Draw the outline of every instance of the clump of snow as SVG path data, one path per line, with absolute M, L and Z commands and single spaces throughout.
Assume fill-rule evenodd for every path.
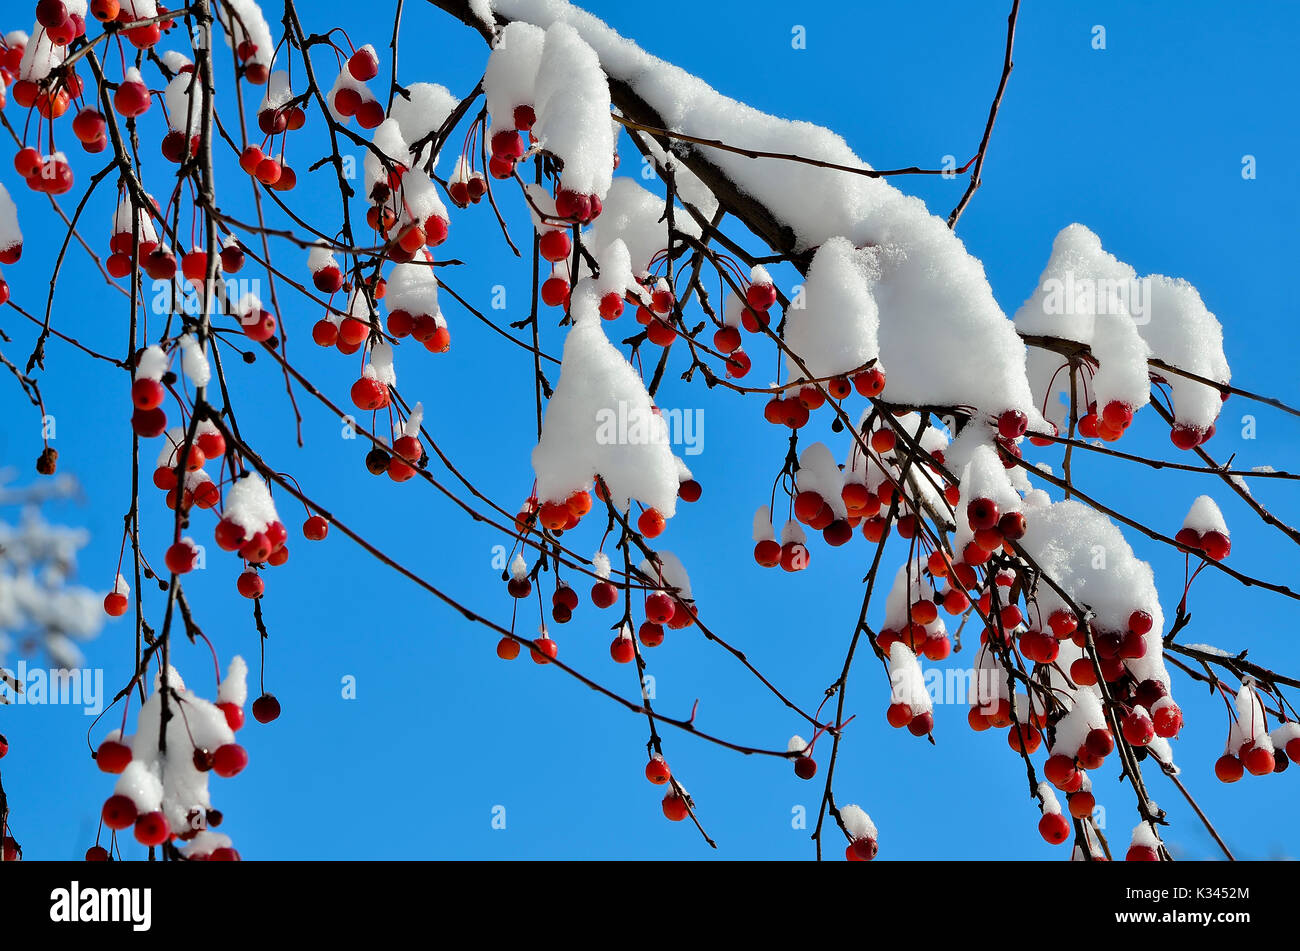
M 227 44 L 237 49 L 245 40 L 255 47 L 253 54 L 242 61 L 246 65 L 256 64 L 271 69 L 275 48 L 270 28 L 258 3 L 253 0 L 224 0 L 215 10 L 217 18 L 225 29 Z M 140 4 L 137 0 L 136 8 L 138 14 Z M 151 6 L 154 0 L 148 0 Z
M 598 309 L 598 299 L 591 281 L 582 281 L 572 293 L 570 312 L 573 322 L 565 341 L 559 378 L 545 414 L 541 439 L 531 455 L 537 478 L 537 496 L 545 501 L 561 501 L 574 492 L 591 488 L 595 474 L 603 477 L 617 509 L 626 510 L 632 497 L 669 518 L 675 513 L 678 483 L 676 467 L 665 422 L 656 411 L 641 378 L 605 335 Z
M 873 841 L 878 841 L 878 829 L 867 813 L 859 806 L 855 804 L 848 804 L 840 807 L 840 817 L 847 832 L 853 839 L 869 839 Z
M 179 340 L 179 345 L 182 357 L 181 363 L 183 372 L 193 385 L 197 387 L 206 387 L 211 379 L 211 372 L 209 363 L 203 348 L 192 334 L 186 333 Z
M 1196 289 L 1186 281 L 1161 275 L 1151 275 L 1144 279 L 1149 293 L 1150 318 L 1139 329 L 1150 348 L 1152 356 L 1176 367 L 1225 384 L 1232 378 L 1223 350 L 1223 334 L 1219 321 L 1206 307 Z M 1176 422 L 1207 430 L 1218 416 L 1222 405 L 1220 390 L 1169 372 L 1168 379 L 1172 394 Z
M 119 740 L 131 748 L 133 758 L 116 782 L 114 793 L 130 798 L 140 813 L 163 811 L 173 835 L 188 834 L 212 807 L 209 788 L 210 771 L 201 771 L 195 766 L 193 753 L 197 747 L 212 752 L 236 741 L 224 714 L 216 705 L 187 689 L 178 672 L 173 668 L 168 670 L 169 707 L 172 715 L 166 725 L 166 753 L 159 750 L 162 705 L 159 674 L 153 691 L 141 707 L 137 719 L 137 733 Z M 242 659 L 235 658 L 230 668 L 247 671 Z
M 693 599 L 689 576 L 678 556 L 667 550 L 655 551 L 656 565 L 647 558 L 639 564 L 638 571 L 661 584 L 665 590 L 673 591 L 680 600 L 688 601 Z
M 603 210 L 590 229 L 584 233 L 584 241 L 598 255 L 615 239 L 623 240 L 629 253 L 631 268 L 636 276 L 647 275 L 652 257 L 667 246 L 667 224 L 663 219 L 665 200 L 645 189 L 629 178 L 620 177 L 613 180 L 603 200 Z M 701 232 L 695 222 L 683 212 L 674 216 L 674 224 L 681 232 L 698 238 Z
M 134 375 L 134 379 L 138 380 L 145 379 L 160 381 L 168 370 L 168 356 L 161 346 L 155 344 L 148 347 L 139 355 Z
M 446 87 L 436 83 L 416 82 L 406 87 L 407 97 L 399 93 L 395 96 L 388 115 L 397 122 L 403 138 L 413 145 L 441 127 L 460 102 Z M 404 158 L 404 164 L 412 164 L 412 158 Z M 437 158 L 435 154 L 433 163 L 436 169 Z
M 520 105 L 534 105 L 535 89 L 546 35 L 544 30 L 523 22 L 518 21 L 507 24 L 498 34 L 488 59 L 483 80 L 483 86 L 490 118 L 489 135 L 496 132 L 515 129 L 514 110 Z
M 835 237 L 830 239 L 817 250 L 808 269 L 801 306 L 792 306 L 788 312 L 785 340 L 791 351 L 799 356 L 813 377 L 821 378 L 857 369 L 878 356 L 879 309 L 873 294 L 873 287 L 879 276 L 878 260 L 870 251 L 859 251 L 845 238 Z M 793 380 L 806 376 L 791 355 L 786 355 L 788 373 Z
M 201 103 L 198 94 L 200 88 L 197 73 L 191 71 L 179 73 L 170 80 L 164 90 L 164 101 L 166 105 L 168 126 L 172 130 L 195 136 L 199 134 L 201 122 Z
M 932 699 L 926 686 L 924 676 L 915 654 L 902 641 L 895 641 L 891 646 L 888 660 L 889 676 L 891 688 L 891 703 L 901 703 L 909 706 L 914 716 L 930 712 L 933 706 Z
M 248 537 L 265 530 L 268 525 L 279 520 L 270 492 L 265 482 L 256 474 L 250 473 L 235 480 L 226 492 L 223 510 L 223 518 L 241 526 Z
M 1244 745 L 1250 744 L 1273 753 L 1273 742 L 1266 724 L 1265 710 L 1252 681 L 1248 679 L 1242 686 L 1236 696 L 1234 706 L 1236 715 L 1230 730 L 1227 749 L 1234 753 L 1239 753 Z
M 1226 537 L 1230 537 L 1230 533 L 1220 509 L 1212 498 L 1206 495 L 1201 495 L 1195 499 L 1184 520 L 1182 527 L 1192 529 L 1202 534 L 1212 531 L 1221 533 Z
M 1075 223 L 1064 228 L 1054 239 L 1052 253 L 1033 294 L 1018 310 L 1013 321 L 1019 333 L 1071 341 L 1090 346 L 1099 364 L 1092 379 L 1092 391 L 1099 409 L 1114 399 L 1136 410 L 1149 402 L 1150 392 L 1147 361 L 1150 352 L 1138 329 L 1137 320 L 1146 320 L 1144 293 L 1133 269 L 1102 249 L 1100 239 L 1084 225 Z M 1062 361 L 1059 355 L 1038 353 L 1029 363 L 1038 405 L 1054 402 L 1051 397 L 1070 391 L 1069 372 L 1054 372 Z M 1059 426 L 1060 416 L 1053 419 Z
M 833 237 L 844 236 L 855 247 L 878 246 L 882 274 L 875 294 L 880 310 L 880 349 L 883 363 L 893 370 L 889 394 L 894 401 L 919 405 L 968 405 L 993 413 L 1015 407 L 1036 421 L 1025 371 L 1025 349 L 994 298 L 983 269 L 942 218 L 931 215 L 921 200 L 902 194 L 885 179 L 770 158 L 754 158 L 708 147 L 681 145 L 700 153 L 792 230 L 796 252 L 816 247 Z M 720 94 L 700 79 L 645 52 L 593 16 L 560 0 L 494 0 L 493 9 L 505 19 L 526 21 L 549 30 L 556 23 L 568 23 L 596 53 L 605 75 L 629 84 L 657 112 L 668 130 L 760 150 L 799 154 L 854 169 L 870 170 L 838 135 L 811 123 L 782 120 Z M 636 266 L 638 249 L 628 240 Z
M 565 24 L 556 24 L 547 29 L 536 78 L 536 121 L 533 134 L 539 146 L 558 157 L 563 163 L 560 179 L 562 187 L 584 195 L 595 195 L 603 199 L 610 187 L 613 172 L 614 134 L 610 119 L 610 97 L 608 83 L 597 55 L 573 28 Z
M 4 185 L 0 183 L 0 251 L 4 251 L 17 246 L 22 246 L 23 238 L 18 219 L 17 207 Z
M 820 441 L 807 446 L 799 456 L 799 468 L 796 474 L 797 487 L 800 492 L 810 491 L 818 493 L 835 514 L 836 518 L 846 518 L 847 512 L 842 496 L 844 481 L 843 475 L 829 449 Z

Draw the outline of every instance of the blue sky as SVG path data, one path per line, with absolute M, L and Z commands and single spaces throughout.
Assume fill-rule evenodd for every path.
M 810 858 L 813 845 L 791 820 L 803 806 L 814 824 L 823 778 L 803 783 L 783 762 L 729 753 L 669 728 L 665 750 L 720 850 L 713 853 L 689 824 L 669 824 L 643 775 L 646 723 L 553 670 L 494 657 L 495 634 L 460 618 L 335 534 L 318 545 L 300 539 L 301 510 L 280 495 L 293 557 L 267 575 L 267 685 L 284 704 L 280 721 L 241 732 L 252 763 L 237 780 L 214 780 L 214 801 L 245 858 Z M 1030 294 L 1059 228 L 1080 220 L 1136 270 L 1187 277 L 1222 321 L 1235 383 L 1298 403 L 1295 297 L 1280 276 L 1294 270 L 1297 197 L 1293 24 L 1261 7 L 1188 4 L 1024 5 L 1012 73 L 979 191 L 958 227 L 1008 313 Z M 1002 3 L 859 4 L 803 6 L 794 19 L 785 4 L 664 2 L 650 18 L 636 5 L 596 1 L 587 7 L 648 48 L 762 110 L 830 125 L 877 168 L 964 162 L 976 149 L 1000 68 L 1007 10 Z M 671 371 L 658 399 L 665 408 L 704 409 L 704 452 L 689 459 L 705 497 L 673 520 L 662 545 L 685 557 L 702 614 L 790 696 L 814 709 L 841 665 L 871 552 L 861 540 L 833 553 L 818 543 L 809 572 L 774 577 L 751 562 L 750 521 L 784 455 L 786 438 L 762 421 L 760 403 L 682 383 Z M 1021 764 L 998 733 L 971 734 L 962 707 L 939 707 L 935 747 L 886 726 L 887 685 L 878 665 L 864 653 L 850 682 L 847 712 L 854 715 L 837 769 L 836 798 L 864 806 L 881 829 L 881 858 L 1064 858 L 1039 838 Z M 500 540 L 418 480 L 399 486 L 366 474 L 361 443 L 341 440 L 338 420 L 302 393 L 304 448 L 295 447 L 292 410 L 269 359 L 249 367 L 227 360 L 240 426 L 265 457 L 391 555 L 503 624 L 512 610 L 492 558 Z M 533 428 L 531 359 L 445 299 L 454 344 L 449 355 L 399 352 L 401 392 L 426 404 L 430 431 L 477 485 L 508 507 L 528 495 Z M 57 428 L 62 470 L 84 483 L 84 503 L 52 506 L 49 515 L 92 531 L 79 578 L 102 591 L 111 584 L 130 483 L 127 386 L 119 373 L 53 341 L 41 383 Z M 13 825 L 30 858 L 74 858 L 93 842 L 97 810 L 112 787 L 87 756 L 81 711 L 48 705 L 0 710 L 13 749 L 2 765 Z M 805 727 L 724 652 L 690 632 L 674 632 L 649 656 L 660 712 L 684 717 L 699 698 L 698 727 L 756 746 L 777 747 Z M 1240 857 L 1294 855 L 1300 832 L 1279 818 L 1294 800 L 1295 772 L 1223 787 L 1211 775 L 1228 727 L 1222 705 L 1183 679 L 1175 684 L 1188 723 L 1174 749 L 1188 785 Z M 1212 493 L 1234 530 L 1232 564 L 1248 573 L 1286 581 L 1295 550 L 1212 479 L 1083 458 L 1074 475 L 1106 503 L 1172 534 L 1195 495 Z M 1285 671 L 1300 668 L 1295 603 L 1206 571 L 1194 586 L 1187 640 L 1213 642 Z M 511 321 L 527 315 L 529 265 L 510 256 L 485 206 L 455 215 L 448 251 L 469 263 L 442 276 L 477 307 L 502 283 Z M 486 55 L 479 39 L 435 9 L 408 3 L 401 79 L 439 81 L 461 95 L 475 85 Z M 257 668 L 258 640 L 249 605 L 233 593 L 238 563 L 215 550 L 185 589 L 223 661 L 240 652 Z M 1232 398 L 1209 449 L 1244 466 L 1300 467 L 1297 419 Z M 55 326 L 99 348 L 121 347 L 127 313 L 82 260 L 70 256 L 56 297 Z M 22 263 L 5 269 L 16 302 L 39 313 L 61 232 L 8 171 L 27 239 Z M 611 617 L 591 607 L 586 593 L 572 623 L 551 628 L 565 660 L 633 698 L 636 674 L 608 659 Z M 307 342 L 316 307 L 294 301 L 283 314 L 294 360 L 337 402 L 344 403 L 358 364 Z M 322 153 L 318 116 L 289 151 L 302 182 L 288 201 L 322 225 L 335 205 L 330 171 L 304 172 Z M 37 415 L 5 377 L 0 464 L 28 473 L 39 448 Z M 1165 778 L 1147 771 L 1153 797 L 1171 813 L 1170 846 L 1187 857 L 1213 857 L 1215 846 Z M 126 618 L 110 624 L 85 653 L 114 691 L 129 675 L 133 634 Z M 1093 778 L 1111 841 L 1122 851 L 1137 814 L 1111 763 Z M 1167 616 L 1180 595 L 1183 558 L 1170 550 L 1134 544 L 1153 565 Z M 145 549 L 159 562 L 172 522 L 156 491 L 143 489 Z M 895 182 L 946 216 L 966 183 L 919 177 Z M 1141 414 L 1120 448 L 1172 457 L 1167 435 L 1151 411 Z M 213 693 L 207 650 L 178 641 L 172 655 L 191 686 Z M 1288 522 L 1300 519 L 1294 492 L 1259 481 L 1255 494 Z M 248 210 L 248 187 L 231 164 L 220 170 L 223 208 Z M 33 341 L 29 324 L 5 310 L 6 356 L 22 359 Z M 325 31 L 349 5 L 327 0 L 303 8 L 307 30 Z M 107 248 L 108 195 L 88 205 L 86 239 Z M 368 35 L 344 19 L 356 42 L 387 42 L 387 2 Z M 505 204 L 515 238 L 527 237 L 526 209 L 513 195 Z M 280 247 L 278 265 L 304 275 L 302 252 Z M 71 144 L 80 187 L 98 167 Z M 594 551 L 597 528 L 575 532 L 574 548 Z M 159 623 L 164 598 L 147 592 L 150 621 Z M 1242 156 L 1256 156 L 1258 177 L 1242 179 Z M 793 26 L 806 28 L 807 49 L 791 49 Z M 558 354 L 560 331 L 547 327 L 544 346 Z M 344 677 L 356 678 L 356 700 L 341 698 Z M 1094 26 L 1105 26 L 1106 49 L 1092 49 Z M 1255 439 L 1242 438 L 1245 415 L 1255 416 Z M 638 160 L 624 139 L 625 171 Z

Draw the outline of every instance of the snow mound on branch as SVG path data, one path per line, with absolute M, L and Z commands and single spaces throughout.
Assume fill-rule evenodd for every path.
M 191 71 L 178 74 L 170 80 L 164 90 L 164 101 L 166 105 L 168 126 L 172 131 L 187 132 L 192 136 L 198 135 L 201 123 L 201 97 L 195 95 L 199 89 L 199 80 L 196 72 Z
M 1257 694 L 1252 681 L 1248 679 L 1239 690 L 1235 699 L 1235 717 L 1231 726 L 1227 749 L 1237 755 L 1242 747 L 1249 743 L 1272 752 L 1273 748 L 1272 738 L 1267 728 L 1263 703 Z
M 173 834 L 188 833 L 212 807 L 208 781 L 214 773 L 201 771 L 194 765 L 193 750 L 199 748 L 215 751 L 222 746 L 234 743 L 235 738 L 222 711 L 213 703 L 188 690 L 177 671 L 169 667 L 168 689 L 175 692 L 169 702 L 171 716 L 166 726 L 166 753 L 159 752 L 159 737 L 161 726 L 161 673 L 155 679 L 154 690 L 139 710 L 136 735 L 119 739 L 132 749 L 132 760 L 117 781 L 113 793 L 131 798 L 139 812 L 163 811 Z M 184 716 L 177 714 L 176 703 L 182 704 Z
M 387 279 L 384 303 L 390 314 L 393 310 L 403 310 L 415 317 L 422 314 L 437 317 L 440 312 L 438 301 L 438 281 L 431 267 L 418 263 L 399 263 L 394 266 Z
M 216 7 L 216 15 L 225 30 L 227 44 L 236 49 L 245 41 L 252 43 L 255 49 L 251 56 L 243 61 L 245 65 L 255 64 L 263 66 L 269 70 L 273 63 L 275 47 L 270 28 L 258 3 L 253 0 L 225 0 Z M 140 4 L 137 0 L 137 13 Z
M 1206 307 L 1196 289 L 1184 280 L 1154 274 L 1145 279 L 1149 297 L 1150 319 L 1138 327 L 1150 348 L 1152 356 L 1176 367 L 1225 384 L 1231 380 L 1231 374 L 1223 348 L 1223 334 L 1219 321 Z M 1206 430 L 1215 421 L 1223 404 L 1219 390 L 1170 372 L 1169 377 L 1176 421 Z
M 635 275 L 642 276 L 648 273 L 651 259 L 667 245 L 668 229 L 664 219 L 665 199 L 655 195 L 628 178 L 620 177 L 613 181 L 603 202 L 603 210 L 593 226 L 583 234 L 584 241 L 598 257 L 605 248 L 615 240 L 620 240 L 626 245 L 630 258 L 630 265 Z M 674 225 L 683 233 L 699 238 L 701 229 L 683 212 L 674 216 Z
M 278 70 L 270 74 L 266 87 L 266 92 L 257 110 L 259 114 L 263 112 L 281 110 L 293 97 L 288 71 Z
M 646 576 L 660 582 L 665 590 L 676 589 L 675 593 L 682 601 L 688 601 L 693 599 L 689 576 L 679 557 L 670 551 L 660 550 L 655 552 L 656 563 L 644 558 L 637 568 Z
M 242 527 L 249 537 L 259 532 L 264 532 L 269 524 L 279 520 L 270 492 L 265 482 L 257 475 L 250 473 L 234 482 L 227 491 L 224 502 L 223 518 Z
M 1230 533 L 1220 509 L 1212 498 L 1206 495 L 1201 495 L 1195 499 L 1184 520 L 1182 527 L 1192 529 L 1202 534 L 1212 531 L 1220 532 L 1226 537 L 1230 537 Z
M 822 378 L 858 369 L 879 355 L 879 310 L 872 291 L 880 272 L 874 254 L 857 250 L 847 239 L 836 237 L 829 240 L 818 249 L 809 267 L 799 305 L 792 305 L 788 312 L 785 340 L 791 351 L 799 356 L 813 377 Z M 791 355 L 786 354 L 787 372 L 793 380 L 807 376 Z
M 132 216 L 134 206 L 128 194 L 121 199 L 115 211 L 113 223 L 113 234 L 131 234 L 133 229 Z M 157 233 L 152 218 L 143 207 L 134 213 L 139 222 L 139 242 L 157 242 Z
M 539 146 L 557 156 L 563 163 L 560 179 L 562 187 L 586 195 L 595 194 L 603 200 L 611 185 L 615 147 L 608 82 L 595 52 L 571 26 L 558 23 L 547 29 L 536 80 L 536 124 L 532 133 Z
M 211 381 L 211 370 L 203 347 L 192 334 L 186 333 L 179 340 L 181 355 L 182 371 L 195 387 L 206 387 Z
M 968 405 L 995 413 L 1014 407 L 1037 421 L 1024 371 L 1025 349 L 994 298 L 980 262 L 971 256 L 943 219 L 930 214 L 921 200 L 904 195 L 883 179 L 778 159 L 749 157 L 704 146 L 682 146 L 696 150 L 725 173 L 738 188 L 762 202 L 792 232 L 795 251 L 810 250 L 839 235 L 858 247 L 879 246 L 882 266 L 876 296 L 881 316 L 880 344 L 883 362 L 895 370 L 888 397 L 899 403 Z M 525 21 L 549 30 L 555 23 L 568 23 L 597 54 L 606 76 L 627 84 L 656 110 L 668 130 L 753 149 L 796 154 L 855 169 L 871 170 L 836 133 L 807 122 L 782 120 L 722 95 L 700 79 L 645 52 L 592 15 L 559 0 L 494 0 L 494 11 L 508 19 Z
M 49 76 L 52 71 L 63 63 L 67 55 L 67 46 L 56 46 L 51 40 L 47 31 L 38 24 L 35 28 L 36 32 L 35 39 L 27 42 L 24 49 L 19 68 L 19 78 L 36 82 L 43 80 Z
M 876 826 L 865 811 L 859 806 L 855 804 L 848 804 L 840 808 L 840 817 L 849 835 L 856 839 L 870 839 L 874 841 L 878 840 L 878 831 Z
M 396 121 L 403 137 L 409 143 L 415 143 L 439 129 L 460 102 L 446 87 L 440 84 L 424 82 L 418 82 L 405 87 L 409 98 L 399 93 L 395 96 L 389 112 L 390 118 Z M 403 164 L 411 164 L 412 158 L 408 156 L 403 158 Z
M 671 153 L 662 148 L 654 138 L 647 135 L 639 138 L 639 143 L 652 157 L 659 168 L 670 171 L 677 196 L 700 212 L 705 219 L 712 219 L 718 208 L 719 204 L 712 191 L 679 159 Z
M 533 105 L 535 101 L 535 89 L 546 35 L 544 30 L 524 22 L 512 22 L 501 30 L 489 55 L 483 79 L 483 86 L 490 118 L 488 134 L 515 129 L 513 114 L 516 107 L 523 105 Z
M 561 501 L 574 492 L 590 488 L 597 473 L 606 481 L 614 507 L 626 511 L 631 497 L 657 510 L 667 519 L 675 513 L 678 483 L 676 462 L 670 447 L 667 426 L 656 411 L 641 378 L 603 333 L 596 292 L 590 281 L 582 281 L 574 290 L 571 302 L 573 325 L 565 340 L 559 379 L 546 411 L 541 438 L 531 457 L 537 480 L 537 497 L 544 501 Z
M 900 703 L 907 704 L 915 716 L 931 711 L 933 704 L 924 680 L 924 676 L 915 654 L 900 641 L 895 641 L 891 646 L 888 660 L 889 676 L 891 688 L 891 703 Z
M 607 244 L 598 256 L 599 274 L 597 288 L 602 296 L 607 293 L 616 293 L 621 299 L 628 290 L 637 290 L 637 285 L 631 265 L 631 259 L 626 244 L 620 239 L 615 239 Z
M 797 488 L 799 492 L 811 491 L 820 495 L 826 504 L 830 506 L 837 519 L 846 518 L 847 511 L 842 495 L 844 480 L 843 474 L 827 446 L 819 441 L 807 446 L 799 456 L 799 467 L 796 473 Z
M 19 224 L 16 204 L 3 184 L 0 184 L 0 252 L 23 244 L 23 237 Z
M 1137 558 L 1119 529 L 1107 517 L 1074 499 L 1052 503 L 1044 494 L 1034 493 L 1025 499 L 1027 530 L 1020 544 L 1037 565 L 1079 605 L 1094 612 L 1094 629 L 1119 633 L 1128 630 L 1130 614 L 1139 609 L 1150 614 L 1154 624 L 1144 637 L 1146 652 L 1144 656 L 1123 661 L 1138 681 L 1152 679 L 1169 687 L 1171 682 L 1163 661 L 1162 635 L 1164 620 L 1150 564 Z M 1041 616 L 1047 617 L 1058 608 L 1069 610 L 1068 605 L 1050 585 L 1041 582 L 1036 590 Z
M 1052 252 L 1033 295 L 1020 307 L 1014 318 L 1016 329 L 1025 335 L 1050 337 L 1088 345 L 1100 364 L 1093 377 L 1091 390 L 1099 409 L 1112 400 L 1127 404 L 1135 410 L 1149 402 L 1150 392 L 1147 361 L 1150 352 L 1139 331 L 1138 322 L 1145 320 L 1146 301 L 1134 269 L 1103 250 L 1098 236 L 1077 222 L 1064 228 L 1054 239 Z M 1065 359 L 1049 352 L 1045 358 L 1029 361 L 1035 384 L 1035 398 L 1040 406 L 1056 393 L 1069 393 L 1069 372 L 1054 373 Z

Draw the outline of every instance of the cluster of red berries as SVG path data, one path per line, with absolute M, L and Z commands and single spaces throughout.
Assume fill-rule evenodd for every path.
M 466 164 L 462 164 L 449 182 L 448 187 L 448 194 L 453 203 L 460 208 L 464 208 L 471 204 L 478 204 L 487 193 L 487 184 L 486 179 L 481 172 L 468 168 Z
M 398 340 L 408 336 L 423 344 L 430 353 L 446 353 L 450 348 L 450 334 L 446 324 L 440 320 L 438 316 L 425 313 L 412 314 L 402 309 L 398 308 L 389 311 L 386 323 L 389 332 Z
M 1118 441 L 1131 424 L 1134 417 L 1133 407 L 1121 401 L 1113 400 L 1106 403 L 1099 413 L 1095 400 L 1090 403 L 1086 414 L 1080 417 L 1077 424 L 1077 432 L 1084 438 L 1099 438 L 1107 442 Z
M 1202 533 L 1193 528 L 1183 527 L 1175 536 L 1175 541 L 1195 551 L 1201 552 L 1207 559 L 1218 562 L 1226 558 L 1231 550 L 1231 542 L 1227 535 L 1217 530 L 1210 530 Z
M 886 718 L 889 725 L 895 728 L 902 728 L 906 727 L 913 736 L 922 737 L 932 733 L 934 726 L 934 720 L 932 712 L 927 711 L 921 712 L 914 711 L 911 705 L 905 702 L 895 701 L 890 704 L 886 712 Z
M 876 637 L 876 644 L 884 654 L 888 655 L 893 643 L 901 642 L 916 654 L 934 661 L 946 659 L 951 653 L 952 648 L 951 641 L 947 634 L 929 630 L 939 616 L 936 602 L 929 598 L 919 598 L 909 603 L 907 624 L 899 628 L 883 627 Z
M 424 458 L 425 452 L 416 435 L 404 434 L 394 439 L 390 450 L 376 446 L 369 451 L 366 458 L 367 470 L 373 475 L 387 474 L 393 482 L 404 482 L 414 477 Z
M 340 85 L 334 94 L 332 106 L 340 116 L 347 118 L 355 117 L 363 129 L 374 129 L 383 123 L 385 116 L 384 107 L 363 84 L 360 89 L 351 84 Z M 379 70 L 379 61 L 374 47 L 368 44 L 351 53 L 345 67 L 348 75 L 357 83 L 364 84 L 377 75 Z

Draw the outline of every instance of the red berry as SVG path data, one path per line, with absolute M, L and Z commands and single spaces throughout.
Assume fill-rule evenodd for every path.
M 618 599 L 618 591 L 614 584 L 606 580 L 595 582 L 591 591 L 591 601 L 597 608 L 604 609 L 613 605 Z
M 616 663 L 629 663 L 635 658 L 635 646 L 631 638 L 620 635 L 613 640 L 610 647 L 611 656 Z
M 96 845 L 89 848 L 85 854 L 85 860 L 89 862 L 106 862 L 111 859 L 107 850 L 101 846 Z
M 128 608 L 128 600 L 125 594 L 117 592 L 110 592 L 105 598 L 103 603 L 106 614 L 112 617 L 120 617 L 124 615 Z
M 217 703 L 218 708 L 222 711 L 225 717 L 227 724 L 232 731 L 237 731 L 242 728 L 245 719 L 242 707 L 231 702 Z
M 1254 746 L 1243 753 L 1241 761 L 1247 771 L 1256 776 L 1267 775 L 1274 771 L 1275 759 L 1271 751 L 1259 746 Z
M 1242 763 L 1236 756 L 1226 753 L 1215 762 L 1215 774 L 1220 781 L 1226 783 L 1233 783 L 1241 779 L 1244 774 L 1244 768 Z
M 672 821 L 681 821 L 688 817 L 689 811 L 687 804 L 675 791 L 670 791 L 664 798 L 662 802 L 662 809 L 665 816 Z
M 658 785 L 662 785 L 668 782 L 671 772 L 665 760 L 660 755 L 655 755 L 648 761 L 645 771 L 646 778 L 653 784 Z
M 213 770 L 220 776 L 227 778 L 235 776 L 247 766 L 249 758 L 245 749 L 238 744 L 230 743 L 221 746 L 215 751 L 213 761 Z
M 846 854 L 850 861 L 872 861 L 878 852 L 878 846 L 875 840 L 869 837 L 861 837 L 853 840 L 848 847 Z
M 887 710 L 887 721 L 892 726 L 896 728 L 901 728 L 910 724 L 913 718 L 913 712 L 910 706 L 905 703 L 892 703 Z
M 508 637 L 503 637 L 498 643 L 496 651 L 498 657 L 505 660 L 514 660 L 518 655 L 520 651 L 520 646 L 518 642 Z
M 171 832 L 169 824 L 164 814 L 160 810 L 140 815 L 135 822 L 134 837 L 141 843 L 147 846 L 159 846 L 171 839 Z
M 352 77 L 364 83 L 378 75 L 379 63 L 375 50 L 369 44 L 355 51 L 346 64 Z
M 663 515 L 654 508 L 647 508 L 640 516 L 638 520 L 638 529 L 645 538 L 656 538 L 664 530 L 666 523 Z
M 372 377 L 362 377 L 353 384 L 350 395 L 355 405 L 362 410 L 376 410 L 381 409 L 389 403 L 388 385 Z
M 1171 430 L 1171 440 L 1177 448 L 1184 450 L 1190 450 L 1201 444 L 1204 431 L 1196 427 L 1184 424 L 1177 424 Z
M 805 780 L 809 780 L 813 778 L 817 771 L 817 763 L 808 755 L 804 754 L 795 758 L 794 763 L 794 771 L 798 777 Z
M 969 524 L 972 530 L 990 529 L 999 524 L 999 510 L 997 505 L 993 500 L 986 498 L 978 498 L 971 501 L 967 507 L 967 516 Z
M 251 570 L 245 570 L 237 580 L 237 590 L 244 597 L 250 599 L 260 598 L 264 592 L 264 583 L 258 572 Z
M 306 539 L 316 541 L 320 541 L 326 538 L 329 528 L 329 523 L 325 518 L 319 515 L 312 515 L 305 520 L 303 527 L 303 534 Z
M 662 644 L 665 638 L 665 634 L 662 626 L 656 622 L 650 621 L 645 621 L 640 626 L 638 630 L 638 637 L 642 644 L 649 648 L 657 647 Z
M 132 752 L 131 748 L 122 743 L 106 739 L 100 746 L 95 757 L 98 768 L 103 772 L 113 774 L 120 774 L 132 760 Z
M 1214 561 L 1222 561 L 1230 553 L 1231 545 L 1229 538 L 1222 532 L 1213 530 L 1204 533 L 1201 537 L 1201 546 L 1207 558 Z
M 503 130 L 495 133 L 491 137 L 489 149 L 494 158 L 501 158 L 516 161 L 522 157 L 525 151 L 523 142 L 520 136 L 513 130 Z
M 556 262 L 564 260 L 569 256 L 572 248 L 569 236 L 564 230 L 550 230 L 541 235 L 539 242 L 539 252 L 544 259 L 551 262 Z
M 555 641 L 543 633 L 535 642 L 535 646 L 530 650 L 532 660 L 539 665 L 548 663 L 557 657 L 558 647 Z
M 175 574 L 184 574 L 194 569 L 197 559 L 197 552 L 193 544 L 187 541 L 181 541 L 173 544 L 166 551 L 164 560 L 168 570 Z
M 137 816 L 137 809 L 135 803 L 128 797 L 121 795 L 113 795 L 105 802 L 101 813 L 104 824 L 109 828 L 115 830 L 126 829 L 135 823 Z
M 279 718 L 281 711 L 281 707 L 277 698 L 269 693 L 265 693 L 252 703 L 252 711 L 255 719 L 260 723 L 269 723 Z
M 1018 438 L 1026 432 L 1027 426 L 1027 418 L 1024 413 L 1017 410 L 1007 410 L 998 417 L 997 423 L 999 434 L 1004 438 L 1009 440 Z
M 1070 825 L 1063 815 L 1056 813 L 1045 813 L 1041 818 L 1038 825 L 1039 832 L 1049 844 L 1058 845 L 1063 843 L 1068 839 L 1070 831 Z

